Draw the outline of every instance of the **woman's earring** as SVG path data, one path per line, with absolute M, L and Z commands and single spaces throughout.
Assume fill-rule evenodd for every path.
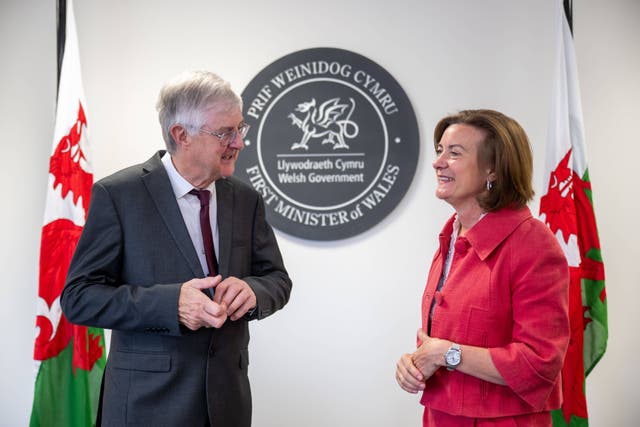
M 492 189 L 493 185 L 493 184 L 488 178 L 486 182 L 486 187 L 487 191 L 490 191 Z

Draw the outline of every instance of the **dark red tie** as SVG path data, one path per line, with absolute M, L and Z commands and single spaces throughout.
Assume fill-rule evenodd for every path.
M 206 260 L 209 271 L 209 276 L 213 277 L 213 276 L 217 275 L 218 269 L 218 265 L 216 260 L 210 221 L 209 204 L 211 193 L 207 190 L 201 190 L 193 189 L 188 193 L 195 195 L 199 198 L 201 208 L 200 211 L 200 222 L 205 252 Z

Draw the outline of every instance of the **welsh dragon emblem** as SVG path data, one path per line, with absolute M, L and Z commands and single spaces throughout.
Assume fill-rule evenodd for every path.
M 76 368 L 91 370 L 96 361 L 102 357 L 104 350 L 100 342 L 100 336 L 90 332 L 86 326 L 73 325 L 63 315 L 60 304 L 60 295 L 65 283 L 68 267 L 83 228 L 75 223 L 66 209 L 70 206 L 81 203 L 86 220 L 93 179 L 81 142 L 86 135 L 87 120 L 82 106 L 79 102 L 77 118 L 70 128 L 69 133 L 61 138 L 50 158 L 49 172 L 53 178 L 52 186 L 50 192 L 58 189 L 62 204 L 67 207 L 61 215 L 43 226 L 41 242 L 39 288 L 37 308 L 36 329 L 37 334 L 34 350 L 34 360 L 42 361 L 56 357 L 73 341 L 72 365 L 74 372 Z
M 351 139 L 356 137 L 359 132 L 359 128 L 357 124 L 350 119 L 355 107 L 355 102 L 353 98 L 349 98 L 350 105 L 346 103 L 340 103 L 340 98 L 336 97 L 328 100 L 317 106 L 315 97 L 310 101 L 300 103 L 294 110 L 304 114 L 303 118 L 299 118 L 293 113 L 288 115 L 294 125 L 301 129 L 303 133 L 302 139 L 298 142 L 292 143 L 291 150 L 303 149 L 308 151 L 308 142 L 313 138 L 324 138 L 321 144 L 332 144 L 334 149 L 348 149 L 349 145 L 346 143 L 346 139 Z

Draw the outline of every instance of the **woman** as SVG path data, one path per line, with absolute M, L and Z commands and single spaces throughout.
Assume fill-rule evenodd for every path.
M 532 199 L 532 154 L 525 131 L 511 118 L 493 110 L 468 110 L 442 119 L 435 128 L 434 141 L 437 157 L 433 164 L 437 179 L 436 196 L 450 204 L 456 212 L 446 223 L 439 237 L 440 244 L 432 263 L 422 301 L 423 328 L 418 332 L 418 348 L 414 353 L 403 355 L 397 364 L 396 379 L 402 388 L 411 393 L 423 392 L 421 402 L 425 406 L 423 426 L 551 426 L 550 411 L 560 407 L 562 400 L 560 373 L 569 339 L 568 300 L 569 271 L 565 257 L 555 238 L 543 223 L 532 217 L 526 203 Z

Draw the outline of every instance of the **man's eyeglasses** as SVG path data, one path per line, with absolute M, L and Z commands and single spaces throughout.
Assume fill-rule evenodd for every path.
M 200 129 L 200 132 L 208 134 L 217 137 L 223 146 L 228 147 L 236 138 L 238 134 L 242 140 L 244 139 L 248 132 L 250 128 L 249 124 L 243 122 L 235 129 L 228 131 L 223 132 L 206 130 L 207 129 Z

